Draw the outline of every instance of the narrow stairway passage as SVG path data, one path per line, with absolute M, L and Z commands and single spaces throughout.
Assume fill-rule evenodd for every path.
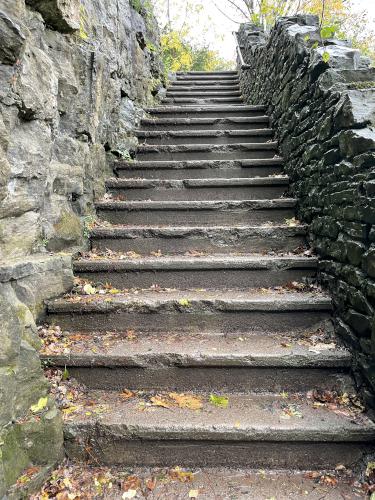
M 331 299 L 314 284 L 318 263 L 306 245 L 306 227 L 295 219 L 296 200 L 291 196 L 265 106 L 249 106 L 242 102 L 238 73 L 179 73 L 171 83 L 163 103 L 147 110 L 137 133 L 139 148 L 134 161 L 117 161 L 113 177 L 107 180 L 107 197 L 96 204 L 99 220 L 91 232 L 92 251 L 75 262 L 77 289 L 69 296 L 48 303 L 48 321 L 65 332 L 65 347 L 44 350 L 42 358 L 63 369 L 87 388 L 73 402 L 76 409 L 65 413 L 65 441 L 67 456 L 81 460 L 91 459 L 104 464 L 163 466 L 247 466 L 257 468 L 334 468 L 338 463 L 353 468 L 374 448 L 375 426 L 355 405 L 355 389 L 351 373 L 351 356 L 333 332 Z M 329 393 L 335 402 L 334 408 L 323 399 Z

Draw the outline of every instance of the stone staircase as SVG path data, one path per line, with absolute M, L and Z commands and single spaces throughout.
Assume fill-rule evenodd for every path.
M 97 285 L 98 294 L 67 297 L 48 303 L 48 320 L 82 341 L 70 344 L 69 351 L 47 356 L 50 363 L 64 368 L 88 389 L 83 400 L 65 422 L 66 451 L 69 457 L 109 464 L 187 466 L 216 465 L 307 469 L 357 465 L 373 447 L 375 428 L 371 421 L 353 410 L 337 395 L 354 392 L 351 370 L 351 356 L 331 331 L 331 300 L 311 283 L 317 271 L 317 260 L 305 248 L 306 227 L 294 221 L 296 200 L 288 197 L 288 183 L 264 106 L 250 106 L 242 103 L 237 72 L 203 73 L 178 74 L 161 106 L 149 109 L 137 133 L 140 143 L 135 161 L 118 161 L 114 177 L 106 182 L 110 196 L 96 205 L 99 218 L 107 222 L 92 229 L 91 240 L 95 254 L 75 261 L 76 275 Z M 334 393 L 335 404 L 325 404 Z

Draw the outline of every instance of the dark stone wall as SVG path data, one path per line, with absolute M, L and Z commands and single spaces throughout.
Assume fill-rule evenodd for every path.
M 291 192 L 298 200 L 298 217 L 309 224 L 311 245 L 320 257 L 320 282 L 331 291 L 335 307 L 337 331 L 353 349 L 355 376 L 367 403 L 375 407 L 375 321 L 374 317 L 375 297 L 375 129 L 375 69 L 370 69 L 368 60 L 346 42 L 337 40 L 327 40 L 323 48 L 320 38 L 318 17 L 313 16 L 298 16 L 280 19 L 268 35 L 252 24 L 242 24 L 238 36 L 247 69 L 241 69 L 242 89 L 248 103 L 269 105 L 271 120 L 279 141 L 281 154 L 285 159 L 285 170 L 291 180 Z M 321 57 L 325 50 L 331 56 L 326 64 Z M 315 41 L 320 44 L 314 49 Z

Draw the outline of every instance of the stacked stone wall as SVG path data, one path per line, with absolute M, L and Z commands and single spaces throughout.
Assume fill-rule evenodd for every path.
M 318 17 L 312 16 L 297 16 L 280 19 L 268 35 L 252 24 L 242 24 L 238 37 L 246 66 L 241 71 L 241 87 L 248 103 L 269 105 L 271 120 L 279 141 L 281 153 L 285 160 L 285 170 L 291 180 L 291 194 L 297 197 L 299 220 L 309 223 L 309 235 L 312 247 L 320 256 L 320 280 L 331 292 L 335 307 L 337 331 L 353 349 L 356 379 L 368 404 L 375 407 L 375 322 L 374 318 L 375 294 L 375 69 L 370 67 L 370 61 L 350 46 L 349 42 L 332 39 L 321 42 Z M 323 60 L 323 53 L 329 53 L 328 63 Z

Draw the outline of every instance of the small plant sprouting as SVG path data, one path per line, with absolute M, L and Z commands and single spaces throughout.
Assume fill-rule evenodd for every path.
M 90 215 L 86 215 L 83 219 L 83 236 L 86 240 L 87 239 L 90 237 L 91 230 L 95 224 L 96 220 L 96 216 L 92 214 L 88 214 Z

